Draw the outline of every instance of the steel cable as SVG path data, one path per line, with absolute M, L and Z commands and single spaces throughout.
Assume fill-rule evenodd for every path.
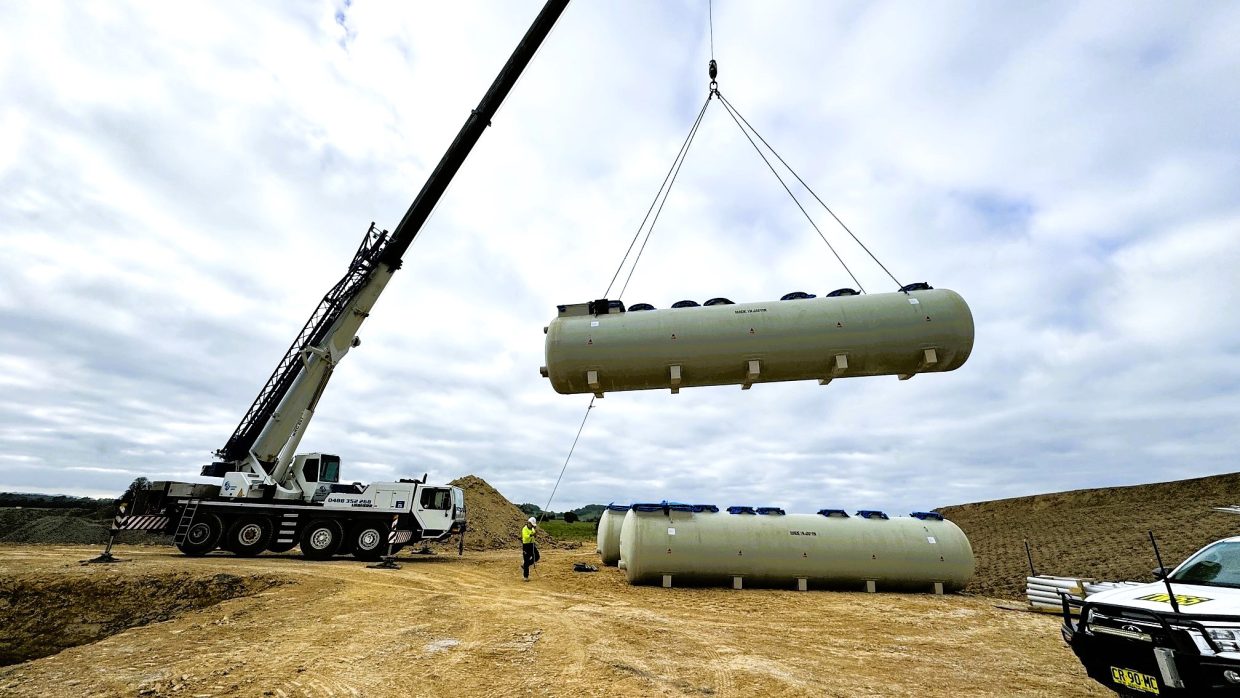
M 709 105 L 711 97 L 709 94 L 707 99 L 702 106 L 688 134 L 653 200 L 619 264 L 602 298 L 607 298 L 626 262 L 637 240 L 640 236 L 657 204 L 661 213 L 662 206 L 659 202 L 661 196 L 665 204 L 667 198 L 665 192 L 670 193 L 671 186 L 669 180 L 674 184 L 674 179 L 701 122 L 705 111 Z M 626 288 L 633 272 L 631 268 L 625 283 Z M 658 216 L 657 212 L 650 226 L 652 231 Z M 649 231 L 642 245 L 642 250 L 649 238 Z M 634 263 L 634 269 L 639 259 L 641 251 Z
M 580 425 L 552 491 L 543 510 L 543 514 L 539 518 L 540 521 L 548 511 L 552 501 L 565 472 L 585 425 L 591 410 L 593 409 L 596 397 L 592 397 L 590 402 L 586 410 Z
M 885 273 L 902 289 L 904 286 L 834 212 L 778 153 L 721 93 L 719 97 L 725 108 L 748 127 L 779 161 L 833 218 Z
M 828 247 L 844 269 L 856 284 L 862 293 L 866 292 L 860 281 L 856 277 L 835 248 L 828 240 L 805 209 L 763 152 L 754 141 L 738 118 L 738 114 L 734 113 L 729 102 L 719 93 L 720 99 L 728 113 L 765 163 L 820 237 Z

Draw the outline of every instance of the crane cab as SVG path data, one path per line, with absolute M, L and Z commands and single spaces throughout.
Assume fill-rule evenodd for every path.
M 300 491 L 304 500 L 313 503 L 323 502 L 332 492 L 339 491 L 340 461 L 339 456 L 321 453 L 297 454 L 290 472 L 293 482 L 284 485 Z M 355 491 L 353 486 L 346 486 L 349 491 Z

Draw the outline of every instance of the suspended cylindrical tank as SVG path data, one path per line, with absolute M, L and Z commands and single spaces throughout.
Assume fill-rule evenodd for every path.
M 968 306 L 957 292 L 918 285 L 922 290 L 737 304 L 727 303 L 656 310 L 626 310 L 617 300 L 559 306 L 559 314 L 546 329 L 545 364 L 542 371 L 557 392 L 566 394 L 655 389 L 669 389 L 674 393 L 685 387 L 738 384 L 748 389 L 753 383 L 818 379 L 824 385 L 835 378 L 892 375 L 905 379 L 919 373 L 951 371 L 965 363 L 974 343 L 974 323 Z
M 629 505 L 621 505 L 609 504 L 602 514 L 598 523 L 597 538 L 597 551 L 600 555 L 604 565 L 615 566 L 620 559 L 620 534 L 625 514 L 630 509 Z
M 959 527 L 932 512 L 906 517 L 888 517 L 880 512 L 864 512 L 850 516 L 841 510 L 823 510 L 818 514 L 767 514 L 688 511 L 654 505 L 636 505 L 625 515 L 621 535 L 621 565 L 630 584 L 660 583 L 666 575 L 689 583 L 722 584 L 737 578 L 759 585 L 793 586 L 804 578 L 808 586 L 861 589 L 870 581 L 879 590 L 932 590 L 935 583 L 941 583 L 945 592 L 962 589 L 974 572 L 975 562 L 969 541 Z

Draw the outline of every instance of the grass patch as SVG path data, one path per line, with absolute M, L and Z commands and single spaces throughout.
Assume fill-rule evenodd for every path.
M 596 530 L 594 522 L 577 522 L 570 524 L 560 520 L 549 520 L 539 523 L 540 528 L 559 540 L 568 540 L 591 541 L 596 539 Z

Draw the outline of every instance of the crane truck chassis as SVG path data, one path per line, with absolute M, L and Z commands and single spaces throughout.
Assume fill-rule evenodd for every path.
M 309 494 L 309 501 L 277 500 L 267 495 L 271 488 L 240 490 L 227 478 L 222 485 L 161 481 L 135 493 L 133 515 L 124 518 L 122 528 L 158 529 L 173 535 L 175 544 L 185 555 L 200 556 L 220 548 L 241 556 L 254 556 L 266 551 L 282 553 L 298 545 L 306 559 L 320 560 L 347 553 L 360 560 L 377 561 L 390 547 L 394 553 L 410 542 L 442 540 L 454 534 L 465 535 L 467 516 L 463 492 L 459 487 L 427 485 L 424 480 L 403 479 L 395 483 L 339 484 L 339 457 L 325 453 L 298 454 L 294 460 L 295 481 Z
M 392 232 L 377 229 L 372 222 L 344 275 L 324 296 L 223 448 L 214 453 L 220 459 L 202 468 L 203 477 L 222 478 L 221 485 L 158 480 L 133 494 L 132 501 L 122 501 L 113 530 L 159 530 L 172 535 L 177 546 L 186 555 L 204 555 L 219 547 L 245 557 L 266 551 L 285 552 L 298 545 L 307 559 L 327 559 L 346 552 L 365 560 L 378 559 L 389 548 L 426 540 L 441 540 L 457 532 L 463 537 L 467 524 L 463 491 L 457 487 L 427 485 L 426 477 L 365 485 L 340 483 L 340 458 L 326 453 L 295 453 L 336 365 L 361 342 L 356 333 L 395 272 L 402 267 L 402 257 L 505 98 L 567 5 L 569 0 L 548 0 Z

